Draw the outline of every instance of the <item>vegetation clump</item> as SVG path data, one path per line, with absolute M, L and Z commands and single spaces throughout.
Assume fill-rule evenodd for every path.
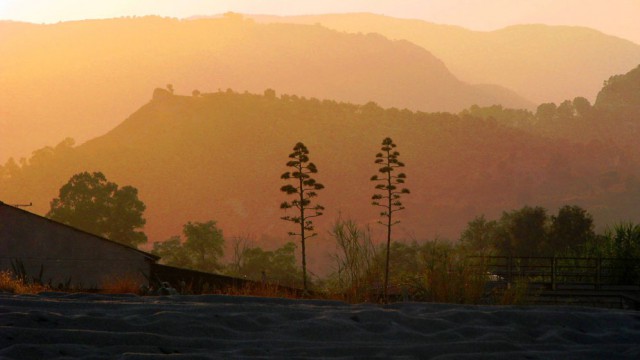
M 51 289 L 47 286 L 36 283 L 31 282 L 27 282 L 19 277 L 14 275 L 11 271 L 0 271 L 0 292 L 6 292 L 16 294 L 37 294 L 37 293 L 50 290 Z
M 216 221 L 211 220 L 206 222 L 189 222 L 183 225 L 183 234 L 186 240 L 182 240 L 180 236 L 173 236 L 168 240 L 161 242 L 154 242 L 152 253 L 160 257 L 165 264 L 172 266 L 207 272 L 215 272 L 220 271 L 224 268 L 220 261 L 224 253 L 224 238 L 222 230 L 218 227 Z

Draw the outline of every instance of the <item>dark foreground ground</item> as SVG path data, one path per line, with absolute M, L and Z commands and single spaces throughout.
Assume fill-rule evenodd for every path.
M 0 294 L 0 359 L 210 359 L 233 358 L 260 359 L 463 359 L 467 358 L 510 359 L 640 359 L 640 312 L 571 307 L 503 307 L 412 303 L 396 304 L 382 307 L 375 305 L 351 305 L 328 301 L 310 301 L 221 296 L 190 296 L 140 297 L 133 295 L 108 295 L 48 293 L 37 295 Z

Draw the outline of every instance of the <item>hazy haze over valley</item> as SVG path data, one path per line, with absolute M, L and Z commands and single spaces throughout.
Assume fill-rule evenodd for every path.
M 120 20 L 123 30 L 96 22 L 38 26 L 0 23 L 0 84 L 11 92 L 0 98 L 0 128 L 4 136 L 0 146 L 0 164 L 10 157 L 20 158 L 45 145 L 53 145 L 69 135 L 81 143 L 104 133 L 120 122 L 146 100 L 150 89 L 170 83 L 183 94 L 198 89 L 206 92 L 229 88 L 259 92 L 271 87 L 279 92 L 358 102 L 376 101 L 379 105 L 402 107 L 424 101 L 411 109 L 449 111 L 470 106 L 473 99 L 480 104 L 488 102 L 534 107 L 543 102 L 557 102 L 583 95 L 592 102 L 603 81 L 612 75 L 626 72 L 635 66 L 634 59 L 639 58 L 640 26 L 636 20 L 640 12 L 640 4 L 633 0 L 617 0 L 604 3 L 598 0 L 470 1 L 466 0 L 336 1 L 237 0 L 227 1 L 113 1 L 98 4 L 74 0 L 57 1 L 39 0 L 5 0 L 0 5 L 0 20 L 55 24 L 61 21 L 152 15 L 180 18 L 203 17 L 229 12 L 285 16 L 314 14 L 367 13 L 388 16 L 354 15 L 285 18 L 279 21 L 319 22 L 328 27 L 363 33 L 378 32 L 390 39 L 406 39 L 425 50 L 423 55 L 408 54 L 416 65 L 427 52 L 446 68 L 455 79 L 476 86 L 447 97 L 449 89 L 413 73 L 421 69 L 410 66 L 404 71 L 410 74 L 413 90 L 402 89 L 401 94 L 391 86 L 382 89 L 371 83 L 359 84 L 363 89 L 358 96 L 344 96 L 345 84 L 353 85 L 355 79 L 343 78 L 340 84 L 318 86 L 310 79 L 290 86 L 278 71 L 263 79 L 256 75 L 255 69 L 271 67 L 276 58 L 268 56 L 264 60 L 249 53 L 250 59 L 240 59 L 220 48 L 210 49 L 221 35 L 211 28 L 190 36 L 184 25 L 180 33 L 191 38 L 183 42 L 178 34 L 166 35 L 173 27 L 162 25 L 160 31 Z M 590 27 L 597 31 L 582 28 L 558 28 L 554 25 Z M 553 26 L 519 26 L 502 29 L 510 25 L 545 24 Z M 171 45 L 172 41 L 178 41 L 193 51 Z M 216 51 L 222 58 L 210 58 L 209 51 Z M 393 92 L 398 101 L 386 97 L 385 92 Z M 425 88 L 436 89 L 434 93 L 420 94 Z M 400 87 L 406 84 L 397 77 L 393 82 Z M 288 77 L 297 79 L 303 76 L 303 72 Z M 310 43 L 304 51 L 317 47 Z M 114 39 L 122 40 L 121 44 L 109 42 Z M 312 65 L 306 69 L 316 75 Z M 308 33 L 302 30 L 299 41 Z M 406 67 L 402 60 L 395 65 Z M 246 73 L 247 65 L 255 70 Z M 226 64 L 215 64 L 225 59 Z
M 170 83 L 180 93 L 189 93 L 193 90 L 208 91 L 231 88 L 238 91 L 260 92 L 270 87 L 281 93 L 359 103 L 373 101 L 383 106 L 426 111 L 459 111 L 473 104 L 490 105 L 498 103 L 517 108 L 531 108 L 535 105 L 503 87 L 469 85 L 453 76 L 442 61 L 423 48 L 407 41 L 391 41 L 379 35 L 348 34 L 313 25 L 273 24 L 269 25 L 257 24 L 238 15 L 229 15 L 222 18 L 183 21 L 154 17 L 73 22 L 50 25 L 0 23 L 0 33 L 7 41 L 0 43 L 0 58 L 6 65 L 0 70 L 2 87 L 12 90 L 10 96 L 0 98 L 0 108 L 4 110 L 7 139 L 0 146 L 3 154 L 21 154 L 70 135 L 81 141 L 102 134 L 119 123 L 149 97 L 150 89 Z
M 82 171 L 103 171 L 110 180 L 137 187 L 147 207 L 147 232 L 152 242 L 177 234 L 185 221 L 215 219 L 229 236 L 247 232 L 270 241 L 283 242 L 289 225 L 280 220 L 281 175 L 293 144 L 304 141 L 319 169 L 318 179 L 327 186 L 318 199 L 328 211 L 317 223 L 322 234 L 339 214 L 367 224 L 375 224 L 378 212 L 370 204 L 374 155 L 383 137 L 392 136 L 407 164 L 408 185 L 413 193 L 406 199 L 399 239 L 455 238 L 468 221 L 477 215 L 498 216 L 501 212 L 526 205 L 541 205 L 554 209 L 566 204 L 579 204 L 594 214 L 599 227 L 619 219 L 638 219 L 635 203 L 640 187 L 640 163 L 637 150 L 640 44 L 601 31 L 549 22 L 548 26 L 514 22 L 509 27 L 485 31 L 372 14 L 378 8 L 354 7 L 350 14 L 324 15 L 341 11 L 331 11 L 269 12 L 257 7 L 247 15 L 211 11 L 172 14 L 183 19 L 154 16 L 118 17 L 132 15 L 171 15 L 167 9 L 121 12 L 95 19 L 37 24 L 12 21 L 0 21 L 0 158 L 0 200 L 9 203 L 35 202 L 32 210 L 43 215 L 59 189 L 73 174 Z M 231 6 L 225 10 L 248 10 Z
M 46 213 L 49 201 L 72 175 L 81 171 L 102 171 L 117 184 L 131 184 L 140 189 L 140 197 L 147 205 L 145 231 L 154 242 L 178 233 L 181 225 L 190 220 L 216 219 L 227 236 L 251 234 L 264 244 L 283 243 L 289 225 L 279 219 L 283 212 L 279 208 L 283 195 L 278 191 L 289 150 L 302 138 L 319 170 L 317 177 L 327 188 L 320 193 L 319 202 L 326 207 L 326 214 L 316 221 L 321 236 L 309 246 L 325 249 L 332 246 L 330 241 L 324 241 L 331 223 L 340 215 L 365 224 L 375 224 L 378 212 L 369 202 L 373 187 L 369 179 L 375 173 L 374 154 L 382 138 L 390 133 L 397 142 L 408 176 L 407 184 L 413 192 L 403 201 L 407 208 L 396 233 L 399 239 L 420 240 L 440 237 L 455 239 L 468 221 L 481 214 L 496 218 L 502 211 L 530 204 L 541 205 L 553 210 L 566 204 L 578 204 L 593 213 L 599 228 L 619 219 L 632 219 L 638 216 L 635 200 L 640 192 L 640 161 L 636 135 L 640 124 L 626 120 L 640 114 L 640 94 L 637 90 L 640 71 L 639 67 L 626 74 L 612 78 L 600 93 L 594 106 L 565 103 L 556 110 L 535 115 L 526 111 L 507 110 L 500 107 L 475 108 L 458 115 L 444 113 L 432 114 L 382 108 L 372 103 L 361 105 L 309 98 L 266 91 L 262 94 L 239 93 L 228 90 L 190 95 L 172 94 L 166 89 L 157 89 L 152 99 L 111 131 L 77 147 L 68 141 L 40 150 L 21 168 L 8 164 L 1 168 L 0 198 L 14 204 L 25 198 L 34 201 L 34 211 Z
M 0 0 L 0 359 L 139 358 L 241 358 L 245 359 L 414 358 L 640 359 L 640 25 L 640 0 Z
M 528 24 L 516 25 L 489 32 L 478 32 L 455 26 L 436 24 L 418 20 L 399 19 L 370 14 L 339 14 L 295 17 L 280 17 L 256 16 L 257 21 L 314 24 L 321 24 L 329 28 L 347 32 L 378 33 L 392 39 L 405 39 L 426 49 L 445 63 L 450 71 L 461 80 L 476 84 L 498 84 L 512 90 L 537 104 L 548 102 L 559 102 L 581 96 L 593 101 L 603 82 L 612 74 L 625 72 L 637 65 L 640 58 L 640 45 L 585 27 L 553 26 L 538 24 Z

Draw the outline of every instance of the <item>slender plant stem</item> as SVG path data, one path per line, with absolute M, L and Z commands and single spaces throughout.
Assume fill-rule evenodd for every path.
M 300 201 L 300 214 L 301 236 L 302 265 L 303 275 L 303 290 L 306 295 L 307 291 L 307 283 L 306 260 L 305 235 L 304 197 L 304 192 L 302 172 L 302 163 L 300 162 L 298 167 L 298 171 L 300 172 L 299 182 L 299 186 L 300 192 L 299 191 Z
M 392 193 L 391 186 L 391 174 L 390 171 L 387 175 L 388 206 L 387 208 L 388 212 L 387 233 L 386 259 L 385 274 L 383 294 L 385 302 L 388 302 L 388 280 L 389 276 L 390 254 L 391 233 L 392 219 L 392 204 L 391 197 Z M 390 160 L 389 162 L 390 151 L 387 151 L 387 166 L 390 167 Z

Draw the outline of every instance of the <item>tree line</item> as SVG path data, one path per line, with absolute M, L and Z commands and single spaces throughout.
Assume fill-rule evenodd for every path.
M 393 214 L 404 209 L 400 197 L 410 191 L 403 186 L 407 175 L 397 171 L 405 166 L 391 137 L 382 141 L 381 151 L 376 154 L 374 163 L 380 166 L 377 174 L 369 179 L 375 184 L 372 205 L 380 208 L 381 223 L 386 229 L 386 243 L 375 247 L 368 233 L 352 221 L 338 219 L 331 232 L 340 250 L 334 255 L 335 273 L 318 283 L 341 287 L 348 283 L 346 290 L 358 289 L 362 286 L 381 288 L 385 300 L 390 284 L 402 283 L 427 269 L 433 269 L 444 259 L 433 254 L 442 253 L 450 260 L 457 258 L 457 264 L 464 264 L 460 254 L 486 254 L 516 256 L 541 256 L 560 255 L 640 258 L 640 226 L 632 223 L 620 223 L 600 234 L 595 234 L 593 218 L 587 211 L 576 205 L 566 205 L 550 216 L 545 208 L 526 206 L 520 209 L 504 212 L 500 218 L 488 221 L 483 214 L 469 222 L 456 244 L 440 241 L 428 241 L 421 245 L 392 242 L 392 226 L 399 222 Z M 300 228 L 288 234 L 300 238 L 302 269 L 296 265 L 295 243 L 289 242 L 276 250 L 265 250 L 252 244 L 245 236 L 232 239 L 232 261 L 222 265 L 225 241 L 222 231 L 213 220 L 202 222 L 189 222 L 183 226 L 182 236 L 175 235 L 165 241 L 154 243 L 152 252 L 160 256 L 163 263 L 174 266 L 209 272 L 220 272 L 235 276 L 275 281 L 292 286 L 300 285 L 308 291 L 308 276 L 306 266 L 306 241 L 316 235 L 312 219 L 323 214 L 324 207 L 313 202 L 324 186 L 314 178 L 318 172 L 317 166 L 310 161 L 308 148 L 301 142 L 295 145 L 286 165 L 291 170 L 282 174 L 281 179 L 288 183 L 279 189 L 294 199 L 282 203 L 280 207 L 287 213 L 281 219 L 295 223 Z M 136 248 L 147 241 L 143 231 L 145 205 L 137 198 L 137 190 L 130 186 L 121 187 L 109 181 L 101 172 L 75 174 L 60 190 L 59 197 L 52 200 L 48 217 Z M 389 269 L 395 269 L 390 277 Z
M 397 109 L 385 109 L 373 103 L 360 105 L 286 95 L 275 96 L 274 91 L 265 91 L 264 95 L 220 91 L 190 97 L 171 95 L 166 99 L 153 101 L 111 135 L 76 147 L 69 141 L 35 151 L 29 160 L 10 161 L 0 168 L 0 195 L 8 202 L 34 201 L 36 211 L 47 212 L 45 206 L 71 174 L 87 169 L 88 164 L 95 164 L 95 169 L 109 169 L 109 177 L 127 178 L 144 187 L 146 203 L 162 203 L 182 213 L 192 213 L 199 219 L 208 219 L 206 206 L 189 210 L 189 202 L 180 200 L 185 196 L 195 199 L 212 199 L 227 195 L 243 205 L 243 210 L 253 213 L 253 228 L 269 231 L 273 216 L 260 209 L 258 198 L 281 203 L 278 191 L 258 191 L 253 178 L 222 176 L 219 168 L 252 167 L 256 173 L 269 174 L 269 187 L 277 189 L 280 171 L 274 167 L 286 153 L 274 149 L 288 149 L 297 139 L 277 135 L 296 122 L 304 121 L 299 136 L 305 143 L 316 144 L 332 135 L 341 141 L 341 147 L 328 147 L 322 151 L 333 160 L 336 174 L 351 172 L 356 188 L 333 185 L 334 177 L 321 181 L 332 189 L 322 193 L 320 201 L 325 205 L 349 198 L 349 211 L 357 215 L 370 213 L 367 198 L 371 195 L 367 181 L 371 174 L 368 166 L 350 168 L 353 159 L 366 164 L 371 147 L 360 141 L 347 141 L 357 134 L 380 140 L 394 127 L 393 138 L 418 149 L 402 156 L 412 167 L 410 175 L 421 180 L 410 187 L 417 194 L 413 214 L 430 213 L 422 222 L 417 216 L 405 217 L 412 230 L 421 237 L 437 232 L 451 238 L 456 238 L 472 214 L 467 209 L 494 214 L 526 204 L 561 204 L 569 198 L 586 207 L 604 224 L 635 216 L 633 200 L 640 191 L 637 146 L 620 145 L 621 133 L 613 137 L 603 130 L 618 131 L 631 138 L 637 131 L 626 126 L 634 121 L 614 121 L 605 115 L 602 104 L 577 109 L 588 104 L 576 100 L 554 107 L 563 109 L 543 119 L 545 105 L 533 113 L 522 110 L 472 107 L 466 114 L 429 114 Z M 166 240 L 189 219 L 166 218 L 161 208 L 153 207 L 146 210 L 147 234 Z M 242 218 L 234 216 L 236 204 L 229 201 L 214 205 L 223 213 L 214 217 L 230 229 L 242 228 Z M 238 150 L 221 159 L 211 155 L 233 145 Z M 216 179 L 191 187 L 194 178 L 208 176 Z M 164 195 L 160 189 L 178 185 L 183 191 Z M 253 140 L 234 144 L 239 135 Z M 571 134 L 572 142 L 555 137 Z M 595 139 L 581 130 L 592 129 Z M 261 156 L 239 156 L 258 151 Z M 325 214 L 329 214 L 337 208 L 331 205 Z M 551 131 L 556 127 L 565 128 L 564 132 Z M 224 134 L 217 130 L 221 126 L 227 129 Z M 167 175 L 162 177 L 154 176 L 158 171 Z M 184 117 L 184 111 L 194 115 Z
M 59 191 L 59 197 L 52 199 L 47 217 L 95 234 L 136 248 L 148 240 L 142 229 L 145 223 L 143 213 L 146 207 L 138 197 L 137 189 L 131 186 L 120 187 L 116 184 L 107 180 L 102 172 L 83 172 L 73 176 Z M 219 263 L 224 254 L 224 236 L 214 220 L 204 222 L 189 222 L 183 226 L 182 236 L 175 235 L 163 242 L 154 243 L 152 252 L 160 257 L 165 264 L 208 272 L 226 272 L 232 275 L 242 275 L 248 273 L 255 279 L 256 268 L 262 268 L 260 276 L 265 277 L 267 269 L 271 270 L 269 275 L 276 280 L 290 282 L 292 274 L 296 274 L 295 266 L 294 243 L 289 243 L 273 251 L 265 251 L 257 247 L 249 247 L 243 239 L 235 239 L 233 262 L 226 267 Z M 302 285 L 304 292 L 308 291 L 306 256 L 306 241 L 318 234 L 314 232 L 313 218 L 323 215 L 324 206 L 317 204 L 312 205 L 312 200 L 324 186 L 311 176 L 319 171 L 314 163 L 310 162 L 308 149 L 301 141 L 294 146 L 286 166 L 291 169 L 280 176 L 289 183 L 279 189 L 288 195 L 294 195 L 294 200 L 282 202 L 280 208 L 284 210 L 294 209 L 295 213 L 281 218 L 299 225 L 299 232 L 291 231 L 288 235 L 299 236 L 301 245 Z M 405 164 L 398 160 L 399 154 L 392 139 L 388 137 L 382 140 L 381 152 L 377 153 L 374 162 L 379 165 L 378 174 L 371 177 L 371 181 L 376 182 L 372 205 L 383 208 L 380 214 L 385 220 L 380 222 L 387 230 L 385 273 L 383 291 L 386 299 L 389 274 L 389 258 L 392 226 L 398 224 L 399 220 L 394 220 L 393 214 L 403 209 L 400 195 L 409 193 L 409 189 L 399 186 L 405 183 L 406 174 L 394 172 Z

